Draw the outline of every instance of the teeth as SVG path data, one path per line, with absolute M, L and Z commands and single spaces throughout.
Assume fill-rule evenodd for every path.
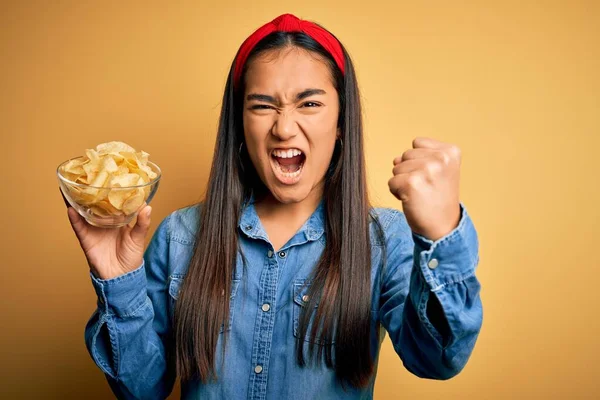
M 300 174 L 302 170 L 303 169 L 299 169 L 298 171 L 290 173 L 284 172 L 283 171 L 281 172 L 282 174 L 283 175 L 290 178 L 295 178 L 300 175 Z
M 280 158 L 290 158 L 302 154 L 301 150 L 295 149 L 290 149 L 288 150 L 275 150 L 273 151 L 273 155 Z

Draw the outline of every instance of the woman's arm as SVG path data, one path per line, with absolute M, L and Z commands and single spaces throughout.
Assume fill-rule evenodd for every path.
M 434 379 L 448 379 L 459 373 L 464 367 L 473 349 L 482 324 L 482 306 L 479 294 L 481 287 L 474 273 L 478 262 L 478 237 L 472 222 L 465 209 L 461 204 L 461 217 L 458 227 L 442 238 L 434 242 L 412 233 L 403 213 L 395 212 L 390 216 L 386 233 L 387 262 L 383 277 L 379 315 L 381 322 L 389 334 L 395 349 L 407 369 L 419 377 Z
M 119 277 L 107 280 L 98 279 L 92 275 L 92 282 L 98 296 L 98 307 L 87 324 L 85 331 L 85 339 L 88 350 L 94 361 L 104 373 L 115 395 L 120 399 L 159 399 L 166 398 L 172 390 L 175 378 L 174 367 L 170 361 L 170 325 L 168 313 L 169 301 L 168 297 L 167 272 L 169 225 L 169 216 L 158 227 L 145 253 L 142 265 L 137 269 Z

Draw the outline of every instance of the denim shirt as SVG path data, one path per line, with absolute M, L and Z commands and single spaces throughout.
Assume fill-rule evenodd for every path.
M 326 242 L 323 202 L 297 233 L 279 250 L 273 248 L 251 202 L 242 211 L 238 232 L 240 248 L 246 259 L 245 269 L 239 253 L 232 286 L 229 321 L 223 324 L 215 355 L 218 380 L 204 384 L 195 381 L 182 384 L 182 399 L 372 399 L 375 375 L 366 388 L 349 388 L 340 384 L 333 370 L 321 365 L 298 366 L 294 347 L 297 340 L 309 341 L 308 337 L 298 338 L 298 323 L 312 271 L 318 261 Z M 392 209 L 374 208 L 371 216 L 378 219 L 385 235 L 378 235 L 371 220 L 372 278 L 372 322 L 371 349 L 376 361 L 386 330 L 405 368 L 419 377 L 434 379 L 449 379 L 463 369 L 474 347 L 482 322 L 482 309 L 475 269 L 479 259 L 477 234 L 463 204 L 458 227 L 444 237 L 434 242 L 412 233 L 403 213 Z M 87 347 L 94 361 L 104 373 L 115 395 L 123 399 L 163 399 L 172 391 L 175 377 L 170 337 L 175 302 L 193 252 L 200 208 L 198 204 L 173 212 L 160 223 L 145 253 L 142 265 L 134 271 L 109 280 L 91 278 L 98 297 L 97 309 L 86 326 L 85 337 Z M 444 329 L 438 329 L 429 318 L 428 305 L 434 295 L 438 300 L 429 305 L 445 317 Z M 225 330 L 228 335 L 224 360 L 221 351 Z

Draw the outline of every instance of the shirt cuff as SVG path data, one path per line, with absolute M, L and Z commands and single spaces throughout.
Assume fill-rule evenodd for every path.
M 110 279 L 104 280 L 96 277 L 90 273 L 92 283 L 98 297 L 98 309 L 107 314 L 113 314 L 121 318 L 132 316 L 136 310 L 145 303 L 147 295 L 147 281 L 144 260 L 140 267 L 123 275 Z
M 460 282 L 473 275 L 479 259 L 478 250 L 478 237 L 472 221 L 462 203 L 460 203 L 461 216 L 458 226 L 445 236 L 435 241 L 426 238 L 413 232 L 412 235 L 414 243 L 414 257 L 424 279 L 432 291 L 438 291 L 450 284 Z

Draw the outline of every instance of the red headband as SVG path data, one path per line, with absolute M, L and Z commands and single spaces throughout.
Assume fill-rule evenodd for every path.
M 252 49 L 264 38 L 271 33 L 280 31 L 285 32 L 303 32 L 320 44 L 333 58 L 343 75 L 345 71 L 344 56 L 341 45 L 335 37 L 326 30 L 311 22 L 302 20 L 291 14 L 283 14 L 258 29 L 244 41 L 240 48 L 235 61 L 234 74 L 234 86 L 238 85 L 241 78 L 243 67 Z

